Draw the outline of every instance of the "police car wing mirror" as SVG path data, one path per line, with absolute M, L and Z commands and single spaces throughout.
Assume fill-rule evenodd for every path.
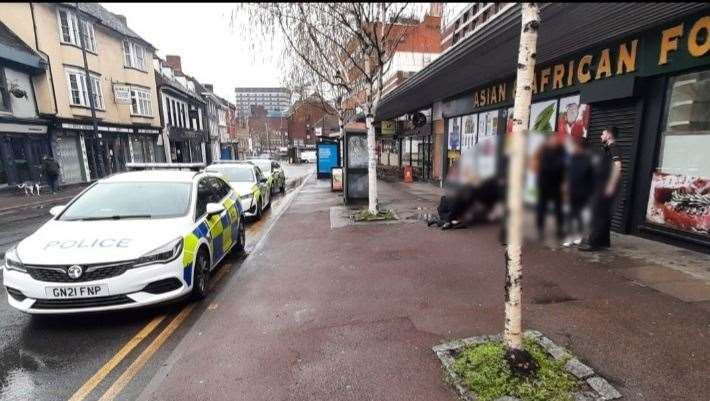
M 206 209 L 207 215 L 211 217 L 211 216 L 215 215 L 220 214 L 224 211 L 225 211 L 225 207 L 223 205 L 216 203 L 209 203 L 206 205 Z
M 264 177 L 265 178 L 262 178 L 260 179 L 260 183 L 267 183 L 268 181 L 268 179 Z
M 51 215 L 56 217 L 57 216 L 65 209 L 66 205 L 59 205 L 52 207 L 49 211 L 49 212 Z

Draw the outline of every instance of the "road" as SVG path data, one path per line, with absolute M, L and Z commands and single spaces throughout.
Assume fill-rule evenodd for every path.
M 208 298 L 199 303 L 191 304 L 185 302 L 138 311 L 72 316 L 45 317 L 29 316 L 8 307 L 4 287 L 0 287 L 0 401 L 111 400 L 134 400 L 192 324 L 205 310 L 219 308 L 211 302 L 220 290 L 223 280 L 238 271 L 245 257 L 227 256 L 211 279 L 212 290 Z M 31 233 L 48 219 L 47 209 L 36 209 L 0 215 L 0 253 Z M 271 207 L 260 221 L 252 222 L 247 227 L 247 255 L 276 221 L 281 210 L 288 204 L 294 193 L 292 188 L 283 196 L 275 194 Z M 312 165 L 284 166 L 288 181 L 302 178 L 314 170 Z

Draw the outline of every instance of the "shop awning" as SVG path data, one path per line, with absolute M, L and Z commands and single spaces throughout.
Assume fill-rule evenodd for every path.
M 453 97 L 491 82 L 511 77 L 515 73 L 520 26 L 520 6 L 516 5 L 488 23 L 478 31 L 460 42 L 384 97 L 376 110 L 377 121 L 395 118 L 404 114 L 427 107 L 437 101 Z M 546 3 L 541 6 L 541 17 L 542 21 L 538 43 L 537 63 L 543 64 L 627 35 L 632 35 L 664 23 L 710 8 L 709 3 Z

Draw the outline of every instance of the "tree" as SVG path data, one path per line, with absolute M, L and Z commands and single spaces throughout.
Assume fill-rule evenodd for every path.
M 398 23 L 407 14 L 414 14 L 416 8 L 408 3 L 262 3 L 245 6 L 251 16 L 249 26 L 257 28 L 256 32 L 272 39 L 278 34 L 286 44 L 282 58 L 289 61 L 291 71 L 297 71 L 316 85 L 325 85 L 334 98 L 343 133 L 345 111 L 358 105 L 365 112 L 368 131 L 368 157 L 369 199 L 368 208 L 371 213 L 377 213 L 376 145 L 375 138 L 374 114 L 382 96 L 384 78 L 396 49 L 413 25 Z
M 529 372 L 532 367 L 530 354 L 522 350 L 522 307 L 521 303 L 522 293 L 522 230 L 523 208 L 523 189 L 525 145 L 529 123 L 532 87 L 535 65 L 538 27 L 540 23 L 539 8 L 535 3 L 523 3 L 521 29 L 513 117 L 513 129 L 509 141 L 509 162 L 507 184 L 507 205 L 508 213 L 506 233 L 507 233 L 505 258 L 506 264 L 505 299 L 505 319 L 504 342 L 508 350 L 506 356 L 513 370 L 519 372 Z

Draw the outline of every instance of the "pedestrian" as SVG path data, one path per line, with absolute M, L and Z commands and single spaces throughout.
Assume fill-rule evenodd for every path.
M 60 167 L 57 161 L 48 155 L 44 155 L 42 162 L 42 170 L 44 174 L 47 179 L 52 195 L 58 191 L 57 184 L 60 171 Z
M 544 240 L 545 234 L 545 222 L 547 215 L 549 204 L 552 203 L 555 211 L 556 233 L 558 240 L 562 240 L 564 235 L 564 223 L 562 203 L 562 192 L 564 176 L 566 153 L 560 136 L 552 134 L 548 136 L 538 153 L 537 158 L 537 183 L 538 191 L 537 214 L 537 224 L 538 236 L 540 240 Z
M 594 170 L 591 157 L 588 151 L 588 144 L 585 138 L 568 137 L 568 143 L 570 146 L 569 156 L 566 170 L 567 174 L 566 185 L 568 197 L 569 213 L 569 218 L 566 219 L 568 223 L 568 239 L 562 245 L 568 247 L 574 245 L 580 245 L 585 231 L 585 224 L 583 214 L 587 207 L 592 194 L 592 189 L 594 185 Z
M 615 142 L 618 132 L 617 128 L 612 126 L 604 130 L 601 136 L 604 152 L 598 165 L 595 183 L 595 190 L 592 201 L 592 221 L 589 236 L 579 247 L 579 251 L 597 251 L 601 249 L 610 247 L 610 237 L 611 213 L 614 199 L 617 193 L 618 187 L 622 172 L 622 166 L 620 153 Z

